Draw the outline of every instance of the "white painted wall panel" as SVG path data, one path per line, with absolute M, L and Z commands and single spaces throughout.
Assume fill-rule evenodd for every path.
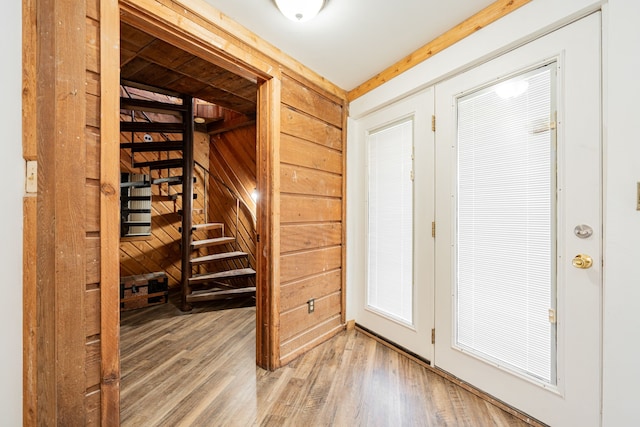
M 3 30 L 4 37 L 0 37 L 0 50 L 3 56 L 3 65 L 0 69 L 0 91 L 3 95 L 3 101 L 0 105 L 0 128 L 3 134 L 3 139 L 0 143 L 0 169 L 2 173 L 3 191 L 2 195 L 3 207 L 0 224 L 0 269 L 3 275 L 0 284 L 0 338 L 3 348 L 0 354 L 0 412 L 3 426 L 22 426 L 22 200 L 24 193 L 24 162 L 22 158 L 21 103 L 22 70 L 21 63 L 21 23 L 22 3 L 18 1 L 3 2 L 3 11 L 0 15 L 0 26 Z

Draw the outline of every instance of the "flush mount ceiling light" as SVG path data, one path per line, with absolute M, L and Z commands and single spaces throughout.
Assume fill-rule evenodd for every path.
M 310 20 L 318 14 L 325 4 L 327 0 L 274 0 L 278 8 L 284 16 L 293 21 L 300 22 L 304 22 Z

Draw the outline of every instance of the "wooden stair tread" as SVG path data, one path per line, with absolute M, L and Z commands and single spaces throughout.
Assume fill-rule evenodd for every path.
M 212 262 L 228 260 L 236 259 L 244 257 L 248 255 L 246 252 L 236 251 L 231 252 L 227 252 L 203 256 L 191 259 L 190 261 L 191 265 L 197 265 Z
M 191 248 L 194 249 L 202 248 L 211 246 L 222 245 L 228 243 L 234 242 L 236 238 L 232 237 L 219 237 L 217 238 L 207 239 L 195 241 L 191 242 Z
M 181 116 L 180 112 L 185 112 L 187 109 L 185 105 L 179 104 L 168 103 L 157 101 L 121 97 L 120 100 L 121 109 L 160 113 L 166 113 Z
M 143 152 L 166 151 L 179 151 L 183 149 L 183 145 L 182 141 L 169 141 L 165 142 L 148 142 L 126 143 L 121 143 L 120 145 L 121 149 L 130 149 L 134 152 Z
M 128 182 L 121 182 L 120 184 L 120 188 L 143 188 L 150 187 L 151 183 L 148 181 L 132 181 Z
M 171 184 L 178 183 L 182 184 L 182 176 L 172 176 L 168 177 L 158 178 L 151 180 L 154 185 L 158 184 L 167 183 Z
M 255 270 L 248 268 L 229 270 L 213 273 L 207 273 L 196 275 L 189 279 L 189 284 L 197 284 L 209 282 L 219 280 L 234 279 L 235 278 L 250 277 L 256 274 Z
M 183 168 L 183 159 L 169 159 L 167 160 L 148 161 L 142 162 L 134 162 L 133 165 L 134 168 L 139 168 L 148 167 L 153 170 L 154 169 L 177 168 Z
M 193 230 L 206 230 L 221 229 L 225 226 L 224 225 L 223 223 L 203 223 L 199 224 L 194 224 L 192 227 Z
M 190 294 L 186 296 L 187 302 L 197 302 L 214 300 L 219 299 L 224 299 L 234 297 L 244 296 L 250 294 L 255 294 L 256 288 L 254 287 L 246 287 L 242 288 L 219 290 L 211 290 L 195 291 Z
M 144 132 L 171 133 L 183 133 L 185 130 L 185 125 L 182 123 L 168 123 L 146 122 L 120 122 L 120 128 L 121 132 Z

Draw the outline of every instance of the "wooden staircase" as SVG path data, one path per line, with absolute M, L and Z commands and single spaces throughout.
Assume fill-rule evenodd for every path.
M 247 278 L 255 277 L 256 271 L 250 267 L 248 254 L 238 249 L 237 234 L 237 208 L 235 237 L 226 236 L 223 223 L 207 223 L 193 224 L 194 174 L 195 167 L 193 141 L 194 126 L 193 99 L 183 95 L 172 98 L 182 100 L 181 104 L 121 97 L 121 110 L 130 111 L 130 121 L 121 121 L 121 133 L 130 135 L 129 141 L 121 142 L 121 149 L 130 151 L 132 168 L 148 171 L 150 180 L 135 185 L 161 185 L 160 192 L 170 200 L 181 201 L 182 208 L 176 212 L 181 213 L 181 294 L 182 298 L 181 311 L 191 311 L 191 303 L 255 294 L 255 286 L 247 286 Z M 155 141 L 153 135 L 160 135 L 163 141 Z M 228 267 L 241 262 L 242 268 Z M 125 182 L 122 187 L 133 184 Z M 239 198 L 235 194 L 237 207 Z M 168 121 L 159 121 L 166 117 Z

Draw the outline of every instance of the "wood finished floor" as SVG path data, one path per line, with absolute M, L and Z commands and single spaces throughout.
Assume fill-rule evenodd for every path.
M 523 422 L 357 331 L 345 331 L 274 373 L 255 367 L 255 308 L 251 299 L 228 302 L 221 301 L 200 304 L 189 314 L 180 313 L 173 300 L 167 304 L 121 313 L 121 425 L 138 427 L 169 426 L 302 426 L 527 426 Z

